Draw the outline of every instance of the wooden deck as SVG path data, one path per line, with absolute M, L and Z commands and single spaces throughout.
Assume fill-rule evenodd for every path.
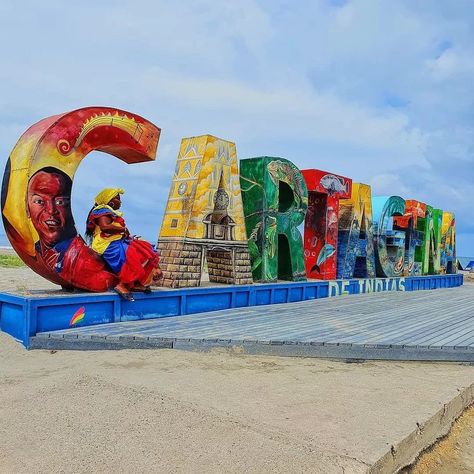
M 356 359 L 417 360 L 442 360 L 474 362 L 474 284 L 467 284 L 457 288 L 410 292 L 373 293 L 284 304 L 260 306 L 175 317 L 117 323 L 42 333 L 31 339 L 31 348 L 82 349 L 104 349 L 165 347 L 201 351 L 221 347 L 233 348 L 247 353 Z

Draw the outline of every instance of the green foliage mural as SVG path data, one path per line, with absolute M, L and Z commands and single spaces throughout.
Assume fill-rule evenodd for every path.
M 415 257 L 417 261 L 421 261 L 421 271 L 423 275 L 428 274 L 436 274 L 440 273 L 441 265 L 441 237 L 442 219 L 443 211 L 439 209 L 435 209 L 427 204 L 425 218 L 419 219 L 424 232 L 424 238 L 422 246 L 418 248 Z
M 298 227 L 304 220 L 308 205 L 308 192 L 302 173 L 294 164 L 284 158 L 270 157 L 257 157 L 240 161 L 240 178 L 249 250 L 254 281 L 263 281 L 270 282 L 278 280 L 306 281 L 306 276 L 303 251 L 303 240 Z

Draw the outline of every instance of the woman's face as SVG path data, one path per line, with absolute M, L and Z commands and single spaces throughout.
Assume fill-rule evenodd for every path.
M 113 198 L 108 204 L 112 209 L 117 210 L 121 207 L 121 199 L 119 194 Z

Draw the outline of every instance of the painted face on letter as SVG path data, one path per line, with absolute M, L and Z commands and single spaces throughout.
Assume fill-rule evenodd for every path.
M 71 236 L 72 218 L 70 206 L 70 189 L 64 177 L 59 174 L 41 171 L 32 177 L 28 185 L 27 201 L 29 214 L 33 224 L 39 235 L 41 242 L 47 246 L 51 246 L 66 238 Z

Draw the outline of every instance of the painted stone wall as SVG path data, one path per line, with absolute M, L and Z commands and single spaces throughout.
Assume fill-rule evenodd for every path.
M 158 245 L 161 255 L 160 265 L 164 275 L 163 286 L 175 287 L 199 286 L 204 262 L 207 259 L 210 282 L 234 284 L 249 284 L 253 282 L 251 274 L 241 193 L 235 144 L 210 135 L 182 139 L 159 237 Z
M 308 209 L 305 220 L 304 233 L 304 250 L 306 273 L 309 278 L 330 280 L 337 278 L 337 251 L 338 237 L 339 203 L 340 199 L 350 199 L 352 188 L 352 180 L 348 178 L 321 170 L 309 169 L 302 171 L 308 190 Z
M 308 193 L 303 176 L 297 167 L 285 158 L 269 157 L 258 157 L 241 160 L 240 179 L 253 277 L 255 281 L 273 282 L 279 279 L 283 280 L 302 281 L 306 280 L 305 265 L 303 255 L 303 241 L 298 227 L 304 220 L 308 204 Z
M 340 200 L 339 213 L 338 251 L 337 262 L 337 278 L 375 278 L 375 268 L 374 245 L 372 215 L 372 207 L 371 186 L 360 183 L 352 183 L 352 192 L 349 198 Z

